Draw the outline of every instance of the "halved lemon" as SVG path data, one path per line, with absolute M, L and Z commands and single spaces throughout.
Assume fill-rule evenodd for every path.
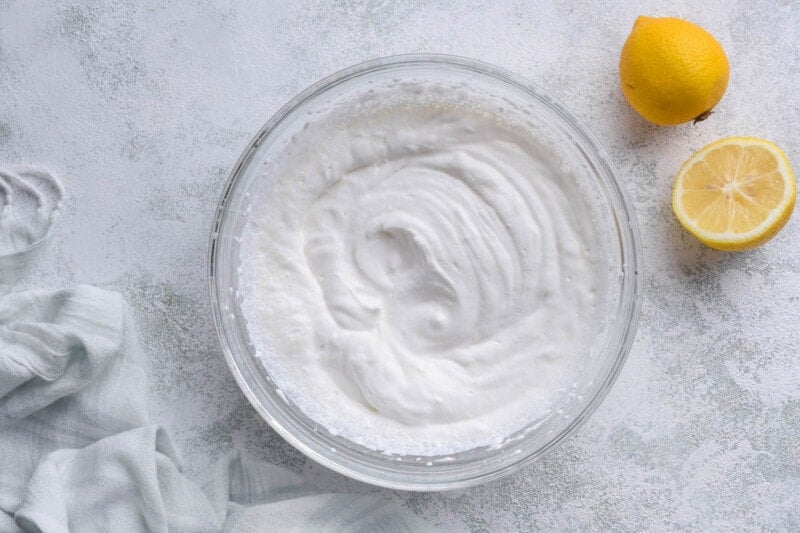
M 709 247 L 727 251 L 742 251 L 761 245 L 773 237 L 787 222 L 794 208 L 796 196 L 795 179 L 788 159 L 780 148 L 767 140 L 753 137 L 728 137 L 707 145 L 685 162 L 678 173 L 673 186 L 673 209 L 680 223 L 692 234 Z

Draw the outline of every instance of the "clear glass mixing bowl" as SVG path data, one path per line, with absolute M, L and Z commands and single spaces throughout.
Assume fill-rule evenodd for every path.
M 345 475 L 372 484 L 396 489 L 419 490 L 443 490 L 471 486 L 501 477 L 539 459 L 567 437 L 597 408 L 617 377 L 629 351 L 638 321 L 641 289 L 641 253 L 638 230 L 629 198 L 607 154 L 586 127 L 569 111 L 531 83 L 511 73 L 484 63 L 451 56 L 431 55 L 407 55 L 379 59 L 353 66 L 321 80 L 288 102 L 257 133 L 235 165 L 222 193 L 212 230 L 209 261 L 210 287 L 213 314 L 224 356 L 241 389 L 258 412 L 283 438 L 315 461 Z M 240 237 L 248 215 L 250 194 L 259 180 L 270 179 L 264 170 L 308 114 L 339 97 L 385 81 L 406 79 L 456 82 L 471 85 L 526 110 L 538 132 L 576 176 L 582 176 L 606 215 L 611 286 L 607 287 L 610 309 L 606 327 L 587 358 L 570 394 L 564 396 L 545 418 L 534 421 L 507 439 L 503 445 L 482 447 L 446 456 L 427 457 L 386 455 L 332 434 L 304 414 L 275 387 L 268 370 L 256 357 L 240 307 L 242 294 L 237 273 Z

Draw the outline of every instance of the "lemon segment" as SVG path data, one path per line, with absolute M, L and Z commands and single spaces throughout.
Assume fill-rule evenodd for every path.
M 789 161 L 781 149 L 769 141 L 753 137 L 732 137 L 719 140 L 706 146 L 685 162 L 676 177 L 673 188 L 673 209 L 678 220 L 690 233 L 712 248 L 729 251 L 747 250 L 768 241 L 786 224 L 794 208 L 796 197 L 796 183 Z

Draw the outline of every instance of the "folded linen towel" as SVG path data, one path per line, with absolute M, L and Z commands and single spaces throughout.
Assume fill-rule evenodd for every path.
M 299 531 L 432 531 L 425 521 L 380 497 L 324 493 L 287 470 L 236 455 L 223 461 L 209 483 L 199 486 L 182 473 L 180 460 L 165 429 L 148 422 L 146 371 L 124 300 L 117 294 L 85 285 L 68 290 L 25 292 L 0 296 L 0 531 L 72 532 L 115 531 Z
M 123 299 L 117 294 L 86 286 L 70 290 L 34 291 L 0 296 L 0 508 L 8 514 L 20 505 L 26 484 L 39 460 L 49 453 L 64 448 L 82 448 L 102 438 L 148 423 L 146 399 L 146 377 Z

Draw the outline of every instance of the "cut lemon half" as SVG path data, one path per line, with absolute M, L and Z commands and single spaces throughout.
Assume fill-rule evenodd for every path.
M 773 237 L 787 222 L 795 205 L 796 193 L 795 179 L 788 159 L 780 148 L 767 140 L 751 137 L 730 137 L 713 142 L 700 150 L 684 163 L 675 180 L 673 188 L 673 209 L 677 218 L 686 229 L 705 244 L 716 249 L 730 251 L 742 251 L 761 245 Z

